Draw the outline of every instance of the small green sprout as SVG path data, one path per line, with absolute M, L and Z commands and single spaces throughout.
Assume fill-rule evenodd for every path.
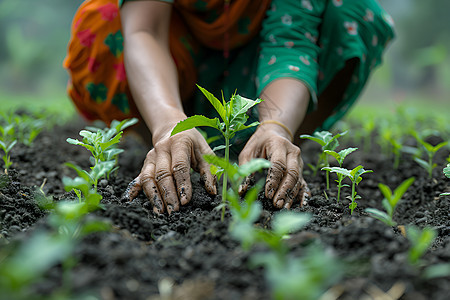
M 358 185 L 362 179 L 361 175 L 373 172 L 372 170 L 364 170 L 362 165 L 359 165 L 352 170 L 348 170 L 344 168 L 338 167 L 324 167 L 323 169 L 337 174 L 341 174 L 346 177 L 347 177 L 351 180 L 352 184 L 352 189 L 350 198 L 351 202 L 349 205 L 350 211 L 351 209 L 351 215 L 357 206 L 356 198 L 357 199 L 362 198 L 358 195 L 357 194 L 356 189 L 356 185 Z
M 396 207 L 398 203 L 408 188 L 412 185 L 416 178 L 412 177 L 411 178 L 404 180 L 395 190 L 393 194 L 391 190 L 386 184 L 379 183 L 379 188 L 383 195 L 384 195 L 384 199 L 382 201 L 382 206 L 385 208 L 386 212 L 381 211 L 377 209 L 371 208 L 367 208 L 365 211 L 369 213 L 373 217 L 383 222 L 389 226 L 396 226 L 396 222 L 393 221 L 393 215 Z
M 0 149 L 2 149 L 4 153 L 3 157 L 2 157 L 4 164 L 4 170 L 8 170 L 12 164 L 10 157 L 10 152 L 17 142 L 17 138 L 15 136 L 15 129 L 14 124 L 7 124 L 4 126 L 0 126 Z
M 260 122 L 254 122 L 248 125 L 244 125 L 248 119 L 247 111 L 262 101 L 261 99 L 251 100 L 238 95 L 233 95 L 227 103 L 223 98 L 221 103 L 215 96 L 205 89 L 197 85 L 198 87 L 215 109 L 219 116 L 222 122 L 217 118 L 208 118 L 202 115 L 194 115 L 178 123 L 172 131 L 171 135 L 200 126 L 215 128 L 221 132 L 225 140 L 225 144 L 214 148 L 213 151 L 225 149 L 225 160 L 229 163 L 229 157 L 230 141 L 235 135 L 239 131 L 258 125 Z M 226 203 L 227 191 L 227 174 L 225 171 L 223 178 L 222 197 L 223 203 Z M 223 207 L 222 214 L 222 220 L 224 215 L 225 207 Z
M 448 144 L 448 142 L 442 142 L 435 146 L 432 145 L 427 142 L 423 139 L 415 132 L 412 133 L 416 139 L 418 143 L 420 143 L 427 154 L 428 158 L 428 160 L 426 161 L 418 157 L 415 157 L 414 160 L 422 167 L 426 170 L 428 171 L 429 176 L 430 180 L 432 177 L 432 173 L 433 169 L 438 165 L 435 163 L 433 163 L 433 158 L 437 151 Z
M 103 166 L 100 169 L 103 169 L 111 164 L 105 164 L 104 162 L 114 161 L 114 165 L 117 165 L 117 156 L 124 151 L 116 147 L 122 136 L 124 129 L 137 123 L 139 119 L 133 118 L 121 121 L 113 120 L 109 128 L 102 129 L 94 127 L 86 127 L 86 130 L 83 130 L 79 133 L 83 138 L 82 142 L 76 139 L 68 138 L 67 142 L 71 144 L 82 146 L 91 152 L 93 159 L 92 163 L 94 166 L 99 165 Z M 106 174 L 108 178 L 110 174 L 118 168 L 115 166 L 113 168 L 107 169 Z M 96 173 L 92 174 L 95 182 L 95 186 L 97 186 L 96 182 L 99 178 L 95 179 L 100 171 L 97 167 Z
M 320 132 L 314 132 L 313 136 L 309 135 L 301 135 L 300 138 L 304 139 L 308 139 L 314 141 L 318 143 L 322 146 L 322 152 L 319 157 L 317 164 L 315 166 L 308 164 L 313 171 L 313 177 L 317 174 L 318 169 L 322 167 L 329 167 L 328 159 L 327 155 L 326 150 L 334 150 L 340 145 L 337 139 L 341 136 L 345 135 L 348 132 L 338 133 L 334 136 L 330 132 L 326 131 L 322 131 Z M 326 187 L 329 191 L 329 171 L 326 171 Z
M 432 244 L 437 236 L 437 232 L 435 229 L 427 227 L 422 230 L 414 226 L 409 226 L 407 229 L 407 237 L 411 243 L 411 247 L 408 253 L 408 259 L 411 265 L 415 265 L 420 262 L 420 258 L 424 255 L 427 250 Z
M 339 168 L 343 166 L 344 158 L 345 160 L 346 156 L 353 152 L 357 150 L 359 148 L 349 148 L 339 151 L 338 153 L 332 150 L 325 150 L 324 152 L 329 155 L 335 158 L 339 164 Z M 338 191 L 337 198 L 337 202 L 341 201 L 340 200 L 340 192 L 342 187 L 348 187 L 348 185 L 344 184 L 342 184 L 342 182 L 345 177 L 346 176 L 340 173 L 336 173 L 337 177 L 337 181 L 336 179 Z
M 450 162 L 444 169 L 443 167 L 443 172 L 446 177 L 449 178 L 450 178 Z M 448 193 L 441 193 L 440 196 L 450 196 L 450 192 L 446 192 Z

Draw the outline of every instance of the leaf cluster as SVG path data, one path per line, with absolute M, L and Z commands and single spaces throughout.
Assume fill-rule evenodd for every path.
M 387 185 L 380 183 L 378 185 L 380 190 L 384 196 L 384 198 L 382 201 L 382 205 L 386 212 L 377 209 L 371 208 L 367 208 L 365 211 L 369 213 L 373 217 L 381 221 L 389 226 L 396 226 L 397 224 L 393 220 L 393 215 L 396 207 L 402 197 L 415 180 L 415 178 L 411 177 L 402 182 L 392 193 L 391 189 Z
M 227 103 L 223 98 L 222 101 L 218 99 L 211 93 L 205 89 L 197 85 L 202 92 L 211 104 L 214 107 L 220 118 L 209 118 L 202 115 L 194 115 L 178 123 L 174 128 L 171 134 L 172 136 L 180 132 L 197 127 L 202 127 L 202 126 L 214 128 L 220 131 L 227 140 L 233 138 L 236 133 L 242 130 L 258 125 L 260 122 L 254 122 L 248 125 L 245 124 L 248 119 L 247 111 L 262 101 L 261 99 L 252 100 L 236 94 L 235 93 Z M 221 147 L 215 150 L 224 149 Z

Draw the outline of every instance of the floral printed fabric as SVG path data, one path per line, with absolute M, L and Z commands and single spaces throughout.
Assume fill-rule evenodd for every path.
M 185 106 L 189 113 L 209 114 L 201 93 L 196 93 L 193 101 L 191 97 L 197 83 L 219 96 L 222 90 L 226 99 L 235 91 L 249 98 L 256 98 L 269 83 L 280 78 L 295 78 L 305 83 L 311 94 L 310 110 L 314 109 L 320 95 L 349 59 L 358 58 L 359 62 L 344 96 L 330 118 L 323 124 L 322 129 L 328 129 L 344 115 L 359 95 L 371 72 L 381 61 L 383 51 L 394 35 L 392 18 L 373 0 L 272 0 L 269 8 L 268 1 L 232 0 L 231 14 L 222 19 L 224 0 L 173 0 L 174 11 L 172 15 L 170 39 L 171 51 L 177 66 L 182 100 L 191 99 Z M 90 120 L 100 119 L 106 122 L 139 115 L 130 94 L 123 62 L 123 39 L 117 0 L 93 0 L 84 2 L 73 20 L 72 37 L 64 64 L 71 76 L 68 90 L 71 97 L 82 114 Z M 211 28 L 221 29 L 222 23 L 231 24 L 229 58 L 224 58 L 224 35 L 214 33 Z M 254 8 L 256 2 L 259 9 Z
M 381 63 L 382 54 L 386 46 L 394 36 L 392 19 L 379 5 L 375 0 L 334 0 L 330 1 L 318 0 L 273 0 L 266 19 L 263 24 L 260 58 L 257 71 L 257 91 L 258 95 L 271 81 L 284 77 L 295 78 L 302 81 L 309 88 L 311 95 L 310 110 L 314 109 L 317 99 L 332 80 L 337 72 L 343 68 L 346 61 L 352 58 L 359 58 L 359 63 L 343 98 L 331 117 L 324 122 L 321 129 L 328 129 L 345 114 L 358 97 L 372 70 Z

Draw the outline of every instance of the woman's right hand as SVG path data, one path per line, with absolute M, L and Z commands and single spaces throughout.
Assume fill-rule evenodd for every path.
M 155 213 L 179 211 L 180 205 L 188 204 L 192 196 L 192 186 L 190 176 L 190 171 L 191 167 L 196 171 L 200 173 L 201 179 L 205 186 L 206 191 L 212 195 L 217 195 L 216 181 L 216 177 L 211 174 L 210 170 L 210 166 L 203 158 L 203 154 L 213 154 L 213 152 L 201 134 L 196 129 L 192 129 L 170 136 L 171 130 L 164 134 L 155 144 L 154 148 L 148 152 L 140 173 L 128 186 L 125 196 L 130 200 L 134 199 L 138 194 L 142 190 L 152 205 Z

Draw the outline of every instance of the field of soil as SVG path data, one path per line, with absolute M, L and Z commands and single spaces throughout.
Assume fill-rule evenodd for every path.
M 73 254 L 75 265 L 67 272 L 60 263 L 46 271 L 44 276 L 30 286 L 37 299 L 48 299 L 63 287 L 75 299 L 271 299 L 271 291 L 261 268 L 250 268 L 248 262 L 252 251 L 266 251 L 262 247 L 245 252 L 228 232 L 231 215 L 227 212 L 224 222 L 220 221 L 220 211 L 213 209 L 221 203 L 221 198 L 208 196 L 199 183 L 199 176 L 193 175 L 194 195 L 191 203 L 170 215 L 155 215 L 143 194 L 131 202 L 122 201 L 122 196 L 129 182 L 138 174 L 147 149 L 132 136 L 126 136 L 120 146 L 126 151 L 119 158 L 120 168 L 117 176 L 99 182 L 99 191 L 103 197 L 104 209 L 95 212 L 88 217 L 109 221 L 113 226 L 112 231 L 93 233 L 83 238 L 75 247 Z M 345 166 L 354 167 L 360 164 L 375 172 L 365 175 L 356 191 L 362 196 L 354 213 L 350 215 L 347 199 L 336 204 L 336 191 L 333 174 L 331 191 L 325 193 L 325 177 L 322 173 L 313 177 L 306 169 L 304 175 L 312 194 L 304 207 L 294 206 L 293 211 L 312 213 L 312 219 L 303 230 L 292 235 L 288 242 L 293 256 L 302 256 L 305 244 L 316 242 L 343 264 L 343 276 L 327 290 L 321 299 L 407 299 L 411 300 L 432 299 L 448 299 L 450 292 L 449 276 L 427 276 L 427 268 L 448 263 L 450 256 L 449 220 L 450 196 L 439 196 L 450 189 L 450 180 L 443 175 L 442 169 L 449 154 L 447 149 L 438 152 L 435 159 L 438 166 L 433 173 L 433 179 L 408 155 L 403 156 L 398 171 L 392 168 L 393 160 L 382 155 L 375 142 L 372 151 L 359 150 L 348 157 Z M 71 145 L 65 141 L 67 137 L 79 138 L 78 133 L 86 125 L 78 119 L 68 124 L 40 134 L 32 147 L 16 145 L 11 153 L 13 164 L 9 173 L 10 183 L 0 189 L 0 264 L 6 250 L 26 242 L 35 232 L 49 230 L 48 212 L 41 210 L 34 201 L 34 189 L 47 180 L 42 189 L 56 200 L 76 199 L 75 194 L 65 192 L 62 183 L 62 176 L 76 176 L 64 163 L 70 161 L 85 168 L 89 168 L 89 153 L 82 147 Z M 411 176 L 417 178 L 399 204 L 393 218 L 400 225 L 415 225 L 421 228 L 428 226 L 437 230 L 438 236 L 418 266 L 411 266 L 407 259 L 410 243 L 397 227 L 390 227 L 371 217 L 363 209 L 370 207 L 381 209 L 382 195 L 377 186 L 380 182 L 389 185 L 392 189 Z M 306 142 L 302 147 L 303 161 L 314 163 L 319 149 L 313 142 Z M 266 227 L 276 210 L 260 196 L 264 209 L 256 225 Z M 350 188 L 343 188 L 341 200 L 350 194 Z M 350 146 L 359 147 L 351 142 L 340 146 L 338 150 Z M 163 296 L 168 285 L 172 296 Z

